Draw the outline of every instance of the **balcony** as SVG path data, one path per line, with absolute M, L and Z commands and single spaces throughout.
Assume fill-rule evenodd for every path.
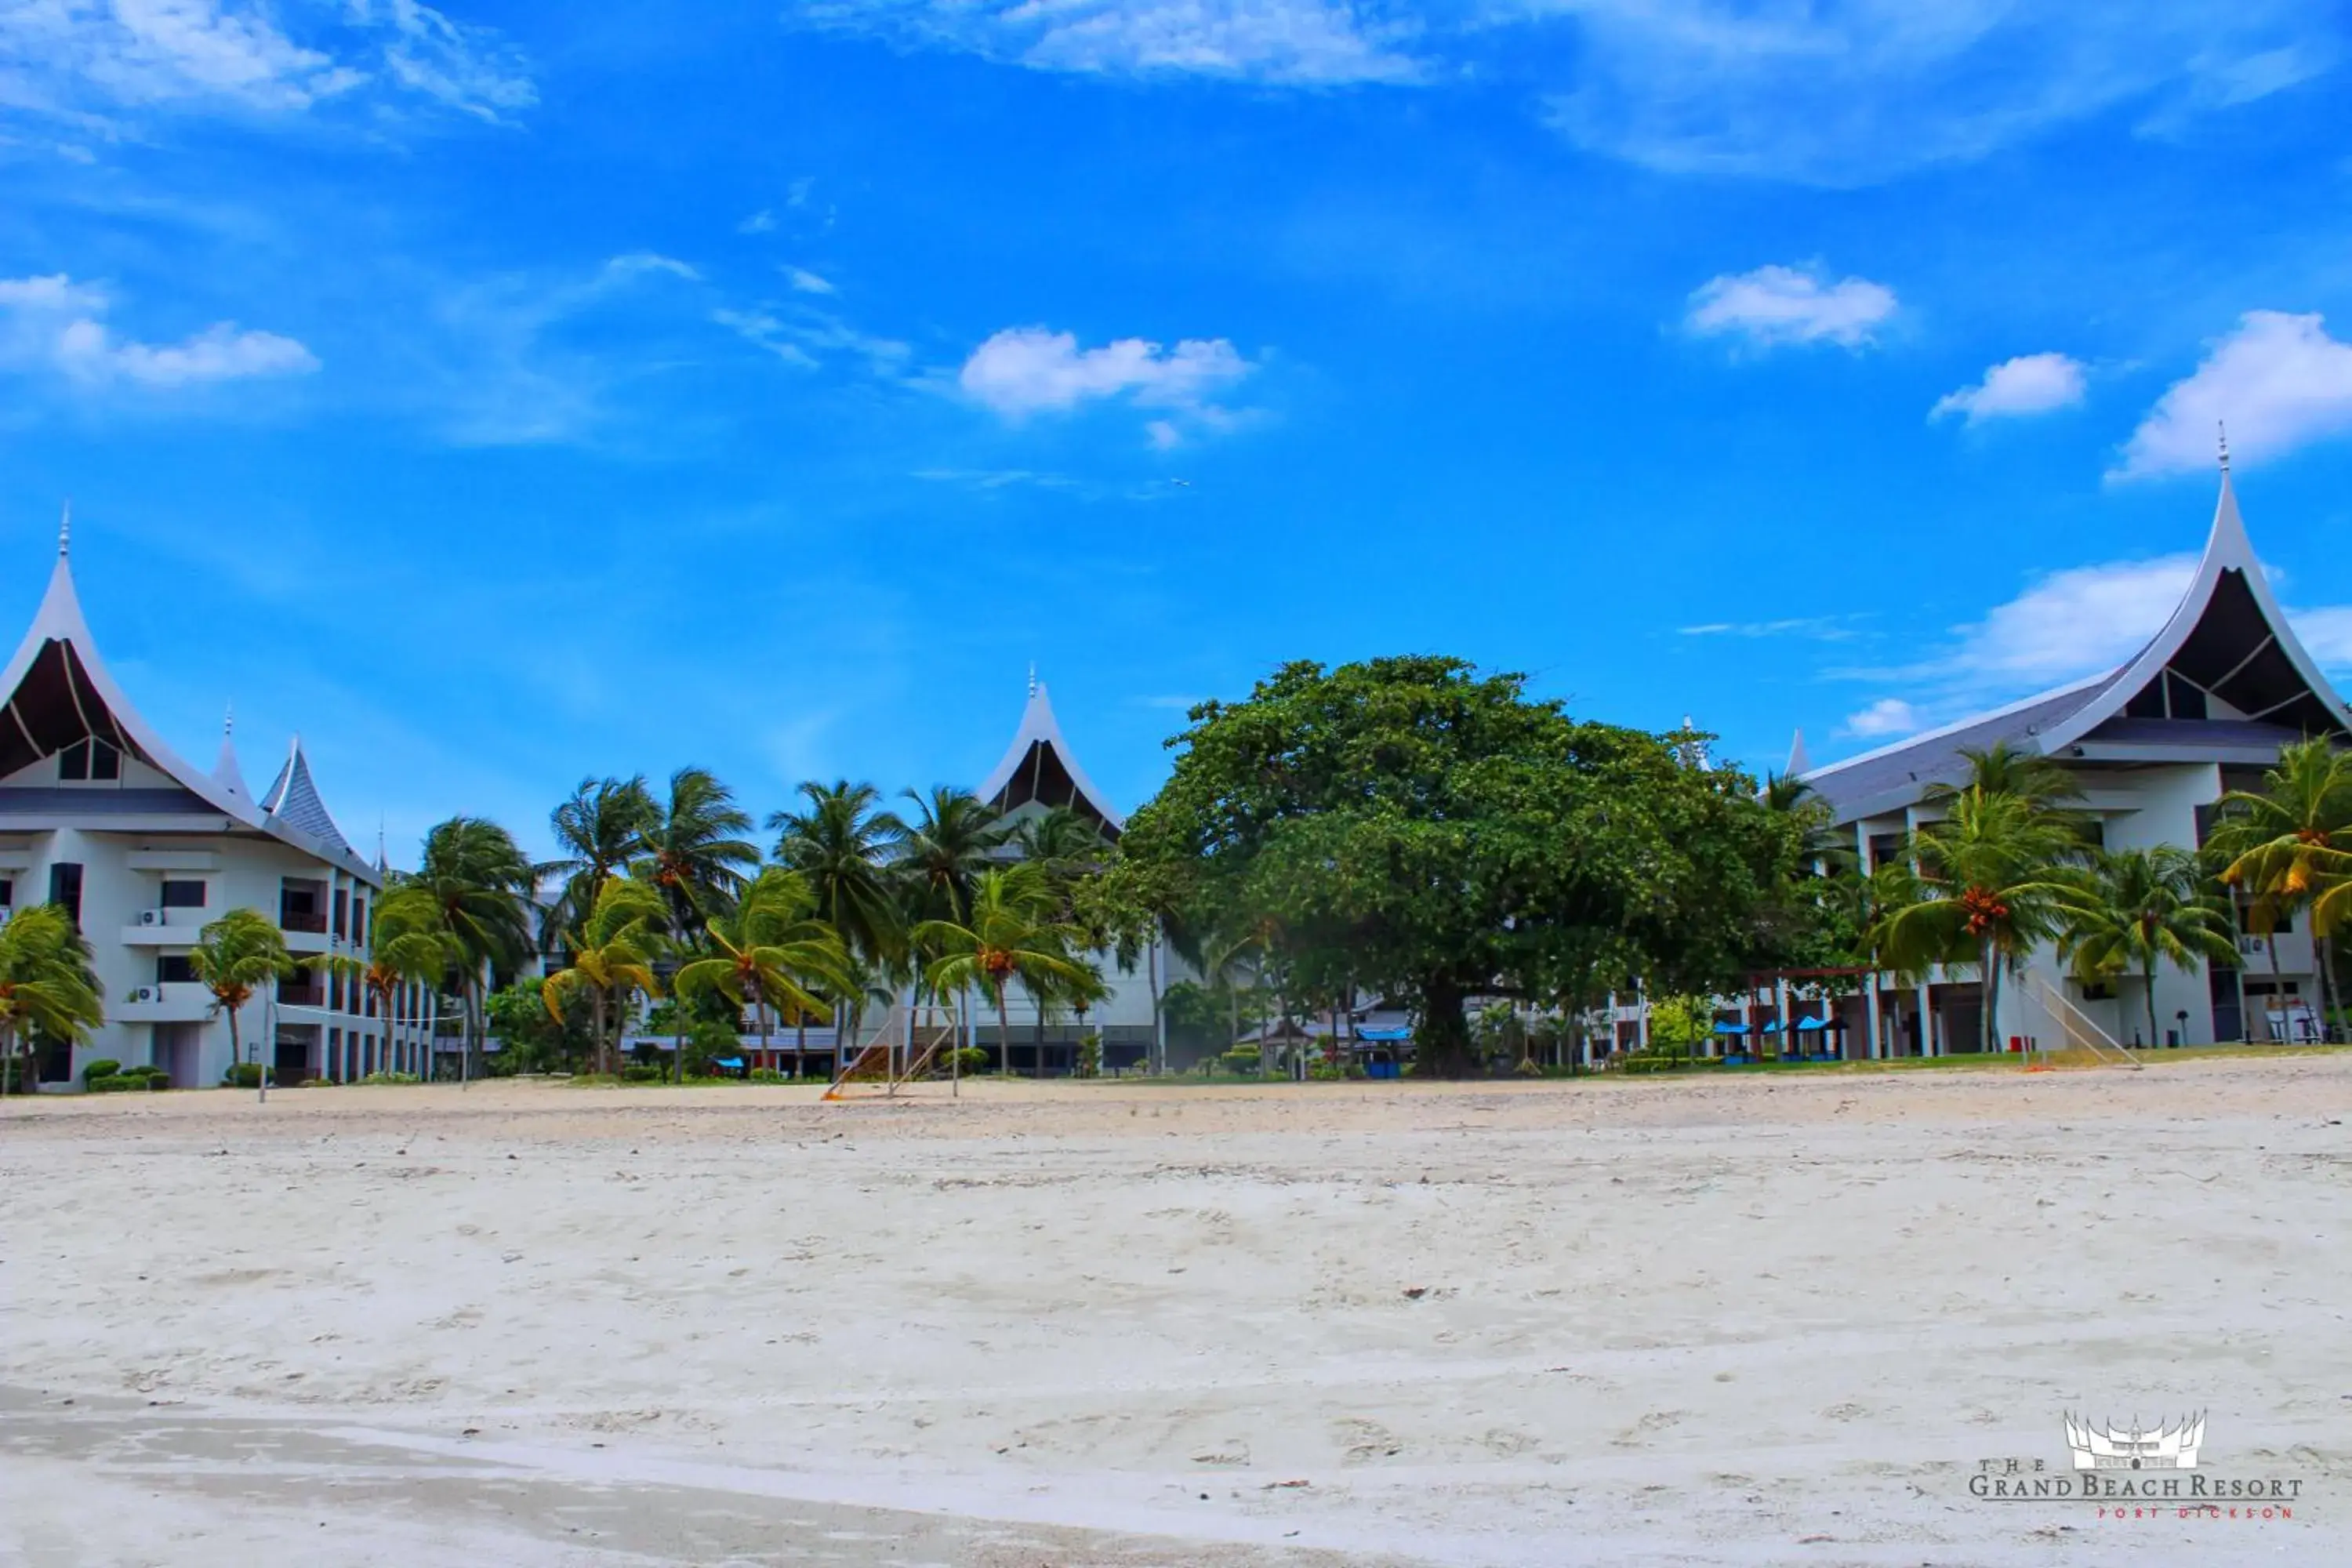
M 126 946 L 194 946 L 209 910 L 200 908 L 160 908 L 139 911 L 135 922 L 121 929 L 121 941 Z
M 279 1005 L 288 1007 L 323 1008 L 328 1005 L 328 987 L 322 979 L 315 975 L 309 975 L 299 979 L 280 981 L 276 996 Z
M 206 986 L 195 982 L 169 982 L 142 984 L 108 1008 L 109 1021 L 123 1023 L 178 1023 L 205 1021 L 213 1015 L 215 999 Z

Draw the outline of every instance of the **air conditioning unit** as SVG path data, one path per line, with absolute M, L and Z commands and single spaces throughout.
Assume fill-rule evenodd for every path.
M 138 987 L 134 994 L 134 1001 L 142 1004 L 159 1003 L 163 1000 L 163 988 L 159 984 Z
M 2238 938 L 2238 948 L 2242 954 L 2253 955 L 2262 953 L 2265 947 L 2265 942 L 2263 938 L 2252 935 L 2241 934 Z
M 162 911 L 157 910 L 146 910 L 140 912 L 140 924 L 144 927 L 159 926 L 163 923 Z

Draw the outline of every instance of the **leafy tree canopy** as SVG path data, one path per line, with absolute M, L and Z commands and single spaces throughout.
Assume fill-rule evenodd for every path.
M 1260 683 L 1246 701 L 1195 708 L 1169 783 L 1129 823 L 1119 850 L 1131 873 L 1200 929 L 1263 923 L 1303 994 L 1379 988 L 1412 999 L 1421 1016 L 1420 1051 L 1428 1070 L 1459 1075 L 1473 1060 L 1464 1003 L 1471 996 L 1591 999 L 1638 972 L 1655 988 L 1703 991 L 1737 982 L 1748 969 L 1774 960 L 1769 920 L 1800 859 L 1803 826 L 1757 803 L 1754 781 L 1735 771 L 1696 768 L 1668 738 L 1569 718 L 1556 702 L 1529 700 L 1519 675 L 1482 675 L 1462 659 L 1418 655 L 1337 667 L 1294 662 Z

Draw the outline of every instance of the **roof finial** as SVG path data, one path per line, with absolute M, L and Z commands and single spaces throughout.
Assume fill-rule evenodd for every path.
M 2219 458 L 2221 469 L 2225 475 L 2229 473 L 2231 465 L 2226 432 L 2226 422 L 2217 421 L 2217 426 L 2219 433 Z
M 224 731 L 225 738 L 233 736 L 234 727 L 234 708 L 233 700 L 225 706 Z
M 1037 694 L 1038 685 L 1035 663 L 1033 658 L 1029 665 L 1028 669 L 1027 694 L 1033 698 Z
M 70 501 L 69 497 L 63 505 L 58 539 L 58 555 L 62 558 L 68 556 L 69 550 L 70 522 Z

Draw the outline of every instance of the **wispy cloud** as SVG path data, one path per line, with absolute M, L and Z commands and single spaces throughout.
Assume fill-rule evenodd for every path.
M 215 109 L 261 116 L 299 114 L 345 98 L 426 100 L 476 118 L 496 121 L 532 106 L 537 95 L 525 66 L 510 47 L 492 30 L 457 22 L 415 0 L 348 0 L 339 7 L 284 9 L 242 0 L 22 0 L 0 8 L 0 106 L 21 115 L 47 116 L 88 125 L 115 117 Z
M 799 267 L 786 267 L 783 271 L 787 280 L 795 291 L 824 296 L 835 295 L 838 291 L 835 284 L 817 273 Z
M 832 362 L 845 360 L 856 363 L 874 375 L 896 379 L 905 374 L 913 358 L 912 347 L 903 341 L 866 331 L 838 313 L 799 301 L 790 301 L 741 309 L 727 307 L 713 310 L 712 320 L 798 369 L 814 370 Z
M 1968 162 L 2126 103 L 2150 104 L 2150 129 L 2246 103 L 2303 83 L 2333 68 L 2341 54 L 2340 26 L 2324 0 L 2254 0 L 2225 9 L 2150 6 L 2133 0 L 2071 0 L 2067 5 L 2021 5 L 1996 0 L 1826 0 L 1806 5 L 1757 5 L 1748 0 L 1497 0 L 1478 9 L 1526 29 L 1572 28 L 1577 47 L 1569 81 L 1549 97 L 1550 122 L 1578 145 L 1667 172 L 1745 175 L 1835 185 L 1865 184 L 1926 166 Z
M 1832 282 L 1817 266 L 1796 268 L 1769 264 L 1741 275 L 1719 275 L 1692 292 L 1686 321 L 1688 330 L 1701 335 L 1735 335 L 1758 347 L 1831 343 L 1857 350 L 1871 343 L 1876 331 L 1898 310 L 1895 290 L 1881 283 L 1852 277 Z
M 1677 627 L 1678 634 L 1689 637 L 1727 637 L 1742 638 L 1794 637 L 1832 642 L 1848 640 L 1858 635 L 1852 623 L 1856 616 L 1836 616 L 1735 622 L 1713 622 Z
M 1210 76 L 1260 82 L 1318 86 L 1417 80 L 1424 68 L 1405 48 L 1419 27 L 1376 0 L 816 0 L 797 12 L 806 26 L 877 34 L 911 46 L 952 48 L 1039 69 L 1118 76 Z
M 105 289 L 59 274 L 0 280 L 0 368 L 55 373 L 87 388 L 123 384 L 164 390 L 197 384 L 305 374 L 319 369 L 319 360 L 302 342 L 278 333 L 240 328 L 233 321 L 219 321 L 176 343 L 152 343 L 117 337 L 106 319 L 113 301 Z
M 2209 469 L 2215 459 L 2217 430 L 2226 421 L 2232 457 L 2249 462 L 2278 456 L 2315 441 L 2352 433 L 2352 344 L 2329 336 L 2321 315 L 2256 310 L 2244 313 L 2234 331 L 2209 345 L 2207 356 L 2191 374 L 2171 384 L 2137 426 L 2110 478 L 2129 479 Z
M 2043 353 L 2012 358 L 1990 367 L 1978 384 L 1955 391 L 1939 399 L 1930 411 L 1931 420 L 1957 414 L 1971 426 L 1986 419 L 2035 415 L 2081 404 L 2085 393 L 2084 367 L 2079 361 L 2061 353 Z

